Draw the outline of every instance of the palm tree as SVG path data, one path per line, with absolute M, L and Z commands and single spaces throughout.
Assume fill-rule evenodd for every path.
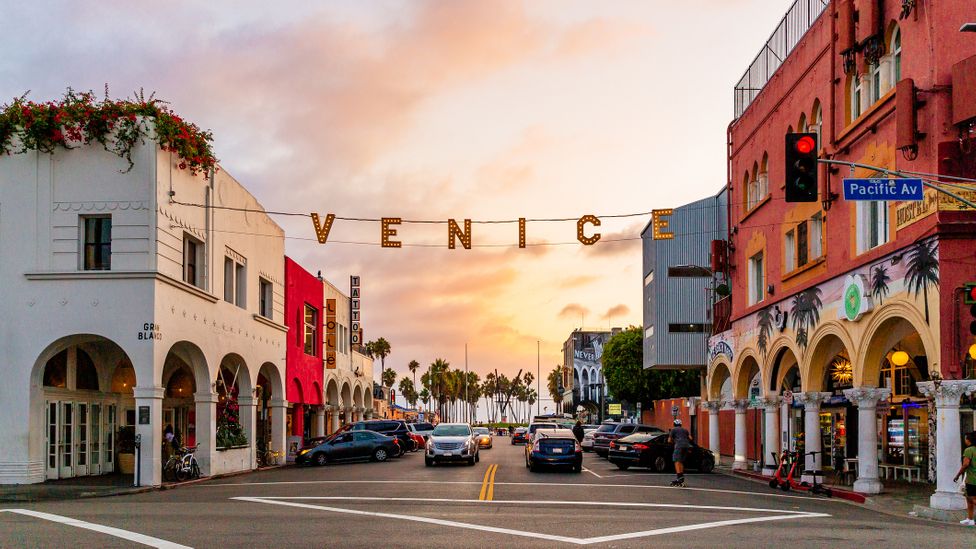
M 416 373 L 420 366 L 419 362 L 415 360 L 411 360 L 408 364 L 408 369 L 413 375 L 414 386 L 416 387 Z
M 388 388 L 392 388 L 397 378 L 396 372 L 392 368 L 383 370 L 382 376 L 382 380 L 383 384 Z
M 409 405 L 412 401 L 414 405 L 416 401 L 416 392 L 412 381 L 406 377 L 401 378 L 398 386 L 401 394 Z
M 389 342 L 382 337 L 381 337 L 369 344 L 370 348 L 371 354 L 377 356 L 381 359 L 381 371 L 385 372 L 385 359 L 391 352 L 391 347 Z
M 444 420 L 446 410 L 445 405 L 447 401 L 446 390 L 448 387 L 447 373 L 451 364 L 443 359 L 437 358 L 430 366 L 427 376 L 430 376 L 431 391 L 434 399 L 438 406 L 438 411 L 442 420 Z
M 936 240 L 916 242 L 911 251 L 905 276 L 907 288 L 913 292 L 916 300 L 920 291 L 923 293 L 923 299 L 926 323 L 929 324 L 929 309 L 927 293 L 927 289 L 930 284 L 938 285 L 939 281 L 938 248 Z
M 429 410 L 430 392 L 426 387 L 420 391 L 419 396 L 420 401 L 424 403 L 426 408 Z
M 562 366 L 557 365 L 547 376 L 547 389 L 555 405 L 555 412 L 559 414 L 562 396 L 559 388 L 562 384 Z
M 871 292 L 873 297 L 879 301 L 879 305 L 883 304 L 883 299 L 888 295 L 889 291 L 888 283 L 891 279 L 887 272 L 887 268 L 883 265 L 879 265 L 873 269 L 871 277 Z

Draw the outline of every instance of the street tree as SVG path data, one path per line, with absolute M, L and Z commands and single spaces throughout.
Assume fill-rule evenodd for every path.
M 397 378 L 397 374 L 392 368 L 383 370 L 382 376 L 382 380 L 383 384 L 388 388 L 392 388 Z
M 647 370 L 643 368 L 642 343 L 642 330 L 638 327 L 633 326 L 613 336 L 605 345 L 602 357 L 603 373 L 606 381 L 608 392 L 620 400 L 648 405 L 654 400 L 697 395 L 700 391 L 699 375 L 697 371 L 669 370 Z
M 560 413 L 562 396 L 560 389 L 562 382 L 562 366 L 558 365 L 547 375 L 547 389 L 554 403 L 555 413 Z

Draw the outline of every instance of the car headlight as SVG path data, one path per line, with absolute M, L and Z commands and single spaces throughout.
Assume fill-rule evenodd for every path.
M 299 455 L 303 455 L 309 452 L 309 449 L 302 449 L 301 451 L 300 449 Z

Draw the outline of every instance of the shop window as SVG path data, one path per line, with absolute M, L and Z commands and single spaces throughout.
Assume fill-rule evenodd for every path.
M 47 361 L 44 372 L 43 385 L 47 387 L 62 388 L 67 388 L 67 350 L 58 353 L 53 357 Z
M 796 238 L 794 230 L 789 230 L 785 236 L 784 248 L 785 268 L 785 272 L 789 273 L 796 269 L 795 251 L 796 249 Z
M 752 305 L 760 302 L 763 300 L 765 293 L 764 283 L 765 279 L 764 272 L 764 264 L 763 253 L 761 252 L 749 258 L 749 304 Z
M 183 271 L 184 281 L 197 287 L 203 288 L 203 274 L 202 269 L 204 253 L 204 246 L 201 241 L 185 233 L 184 235 L 183 250 L 184 254 L 183 261 Z
M 311 356 L 317 356 L 316 342 L 317 338 L 318 322 L 318 310 L 311 306 L 305 303 L 304 312 L 304 332 L 303 343 L 304 353 Z
M 273 284 L 269 281 L 263 278 L 259 278 L 260 310 L 260 315 L 268 319 L 273 319 Z
M 889 225 L 888 204 L 883 201 L 858 201 L 856 208 L 856 214 L 857 246 L 859 254 L 888 242 L 889 238 Z
M 83 240 L 82 245 L 82 266 L 84 270 L 110 270 L 111 264 L 111 237 L 112 223 L 111 216 L 82 216 L 81 219 Z

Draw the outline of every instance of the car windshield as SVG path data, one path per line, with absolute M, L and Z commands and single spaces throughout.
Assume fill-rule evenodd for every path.
M 471 433 L 470 427 L 466 425 L 443 425 L 443 424 L 435 427 L 432 433 L 435 436 L 469 436 Z
M 618 425 L 614 424 L 605 424 L 600 426 L 597 430 L 597 432 L 604 433 L 610 433 L 614 431 Z

